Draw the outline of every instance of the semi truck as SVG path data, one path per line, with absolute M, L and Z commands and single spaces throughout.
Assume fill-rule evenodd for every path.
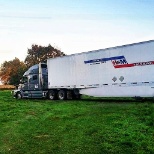
M 154 40 L 147 41 L 136 43 L 119 46 L 96 50 L 92 51 L 69 55 L 61 57 L 47 59 L 47 64 L 43 63 L 36 64 L 28 69 L 24 74 L 18 89 L 13 91 L 13 96 L 18 99 L 25 98 L 47 98 L 51 100 L 60 99 L 58 100 L 71 99 L 80 99 L 82 94 L 91 96 L 102 97 L 154 97 Z

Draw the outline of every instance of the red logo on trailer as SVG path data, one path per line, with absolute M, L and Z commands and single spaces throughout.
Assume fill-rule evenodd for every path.
M 154 61 L 143 62 L 133 63 L 129 63 L 131 64 L 127 63 L 127 62 L 125 58 L 122 59 L 114 60 L 113 59 L 112 63 L 115 68 L 124 68 L 129 67 L 140 66 L 153 65 L 154 65 Z
M 129 64 L 124 56 L 117 56 L 115 57 L 104 58 L 98 59 L 94 59 L 86 61 L 83 62 L 86 64 L 90 64 L 90 65 L 94 64 L 92 65 L 97 64 L 102 64 L 108 61 L 111 61 L 115 69 L 116 68 L 123 68 L 130 67 L 139 66 L 154 65 L 154 61 L 140 62 L 135 63 L 131 63 Z

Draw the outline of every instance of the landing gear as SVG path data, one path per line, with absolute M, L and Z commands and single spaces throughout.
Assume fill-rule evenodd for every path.
M 80 100 L 81 98 L 81 94 L 76 94 L 78 95 L 74 95 L 74 99 L 76 100 Z

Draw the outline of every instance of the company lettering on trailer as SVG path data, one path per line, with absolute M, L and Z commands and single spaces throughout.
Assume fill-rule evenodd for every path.
M 118 56 L 114 57 L 106 58 L 96 59 L 85 61 L 84 62 L 85 64 L 89 64 L 91 65 L 105 63 L 108 61 L 111 61 L 115 69 L 116 68 L 124 68 L 128 67 L 143 66 L 150 65 L 154 65 L 154 61 L 140 62 L 135 63 L 131 63 L 129 64 L 124 56 Z
M 104 63 L 108 61 L 111 61 L 116 60 L 116 61 L 124 59 L 126 60 L 124 56 L 115 56 L 117 57 L 104 58 L 98 59 L 94 59 L 86 61 L 83 62 L 86 64 L 92 64 L 90 65 L 97 63 Z

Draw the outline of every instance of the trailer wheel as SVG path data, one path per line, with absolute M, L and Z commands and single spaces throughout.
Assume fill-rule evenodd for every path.
M 16 97 L 16 99 L 22 99 L 22 96 L 21 92 L 17 92 Z
M 56 98 L 56 91 L 54 90 L 50 90 L 48 93 L 48 98 L 51 100 L 55 100 Z
M 60 90 L 58 93 L 58 99 L 61 100 L 65 100 L 67 97 L 66 91 L 64 90 Z

